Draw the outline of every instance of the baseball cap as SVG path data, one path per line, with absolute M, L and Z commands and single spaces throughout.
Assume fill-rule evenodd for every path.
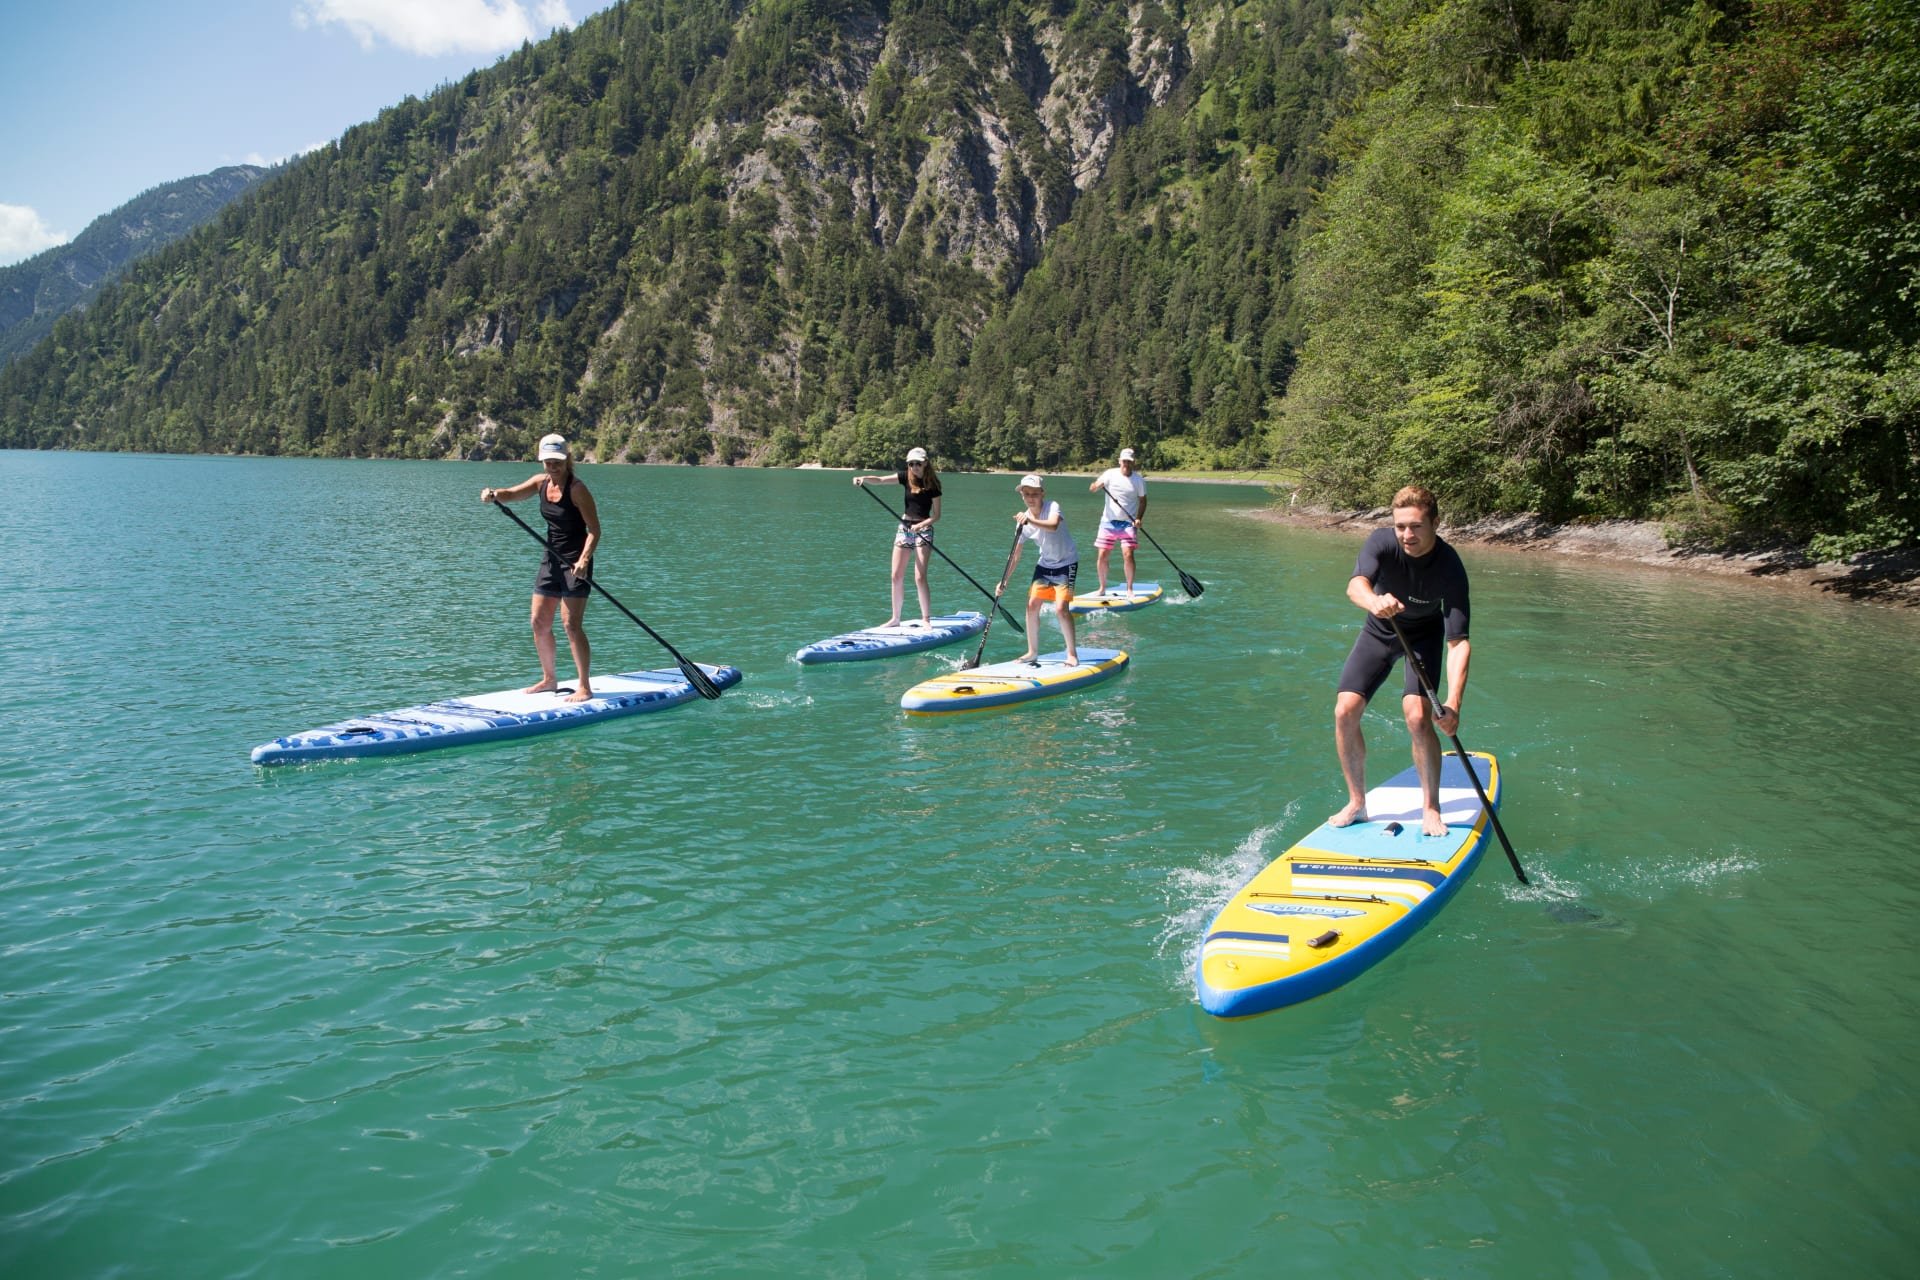
M 910 462 L 915 461 L 926 461 L 928 456 L 926 450 L 920 447 L 915 447 L 910 449 L 906 455 L 906 460 Z
M 1133 449 L 1129 448 L 1122 448 L 1117 456 L 1120 461 L 1135 461 L 1135 453 Z
M 1044 489 L 1044 482 L 1038 474 L 1026 474 L 1017 485 L 1017 489 Z
M 566 459 L 568 455 L 568 446 L 564 437 L 556 433 L 544 436 L 539 442 L 537 460 L 541 461 Z

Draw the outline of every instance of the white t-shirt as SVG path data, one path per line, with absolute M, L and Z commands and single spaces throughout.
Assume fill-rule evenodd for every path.
M 1130 478 L 1120 467 L 1113 467 L 1102 472 L 1098 479 L 1098 485 L 1104 492 L 1102 521 L 1125 521 L 1130 523 L 1135 517 L 1146 494 L 1145 477 L 1136 469 Z
M 1028 523 L 1022 526 L 1022 537 L 1036 542 L 1039 549 L 1039 562 L 1043 567 L 1058 568 L 1077 562 L 1077 545 L 1062 519 L 1060 525 L 1050 530 Z M 1061 509 L 1057 501 L 1047 500 L 1038 515 L 1040 519 L 1050 521 L 1060 517 Z

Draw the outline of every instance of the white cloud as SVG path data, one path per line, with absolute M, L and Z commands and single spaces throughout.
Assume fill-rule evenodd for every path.
M 0 265 L 7 265 L 69 241 L 71 234 L 48 229 L 34 208 L 0 203 Z
M 381 0 L 298 0 L 293 17 L 298 26 L 340 24 L 367 50 L 382 40 L 404 51 L 424 56 L 493 53 L 513 48 L 525 41 L 542 39 L 555 28 L 573 25 L 565 0 Z

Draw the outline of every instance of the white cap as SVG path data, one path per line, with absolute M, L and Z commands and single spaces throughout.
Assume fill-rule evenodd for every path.
M 914 447 L 909 450 L 906 455 L 907 462 L 920 461 L 926 461 L 928 456 L 926 450 L 920 447 Z
M 1135 453 L 1133 449 L 1129 448 L 1122 448 L 1117 456 L 1120 461 L 1135 461 Z
M 568 446 L 564 437 L 556 433 L 544 436 L 539 442 L 537 459 L 542 462 L 549 460 L 565 460 L 568 456 Z
M 1044 489 L 1044 482 L 1038 474 L 1026 474 L 1017 485 L 1017 489 Z

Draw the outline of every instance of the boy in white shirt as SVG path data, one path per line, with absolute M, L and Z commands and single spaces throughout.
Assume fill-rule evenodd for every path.
M 1034 572 L 1027 603 L 1027 653 L 1019 660 L 1030 662 L 1037 660 L 1041 600 L 1050 599 L 1055 604 L 1065 643 L 1066 666 L 1078 666 L 1074 619 L 1070 609 L 1078 565 L 1077 545 L 1065 525 L 1060 503 L 1046 499 L 1043 479 L 1036 474 L 1027 474 L 1017 487 L 1026 507 L 1014 517 L 1021 536 L 1015 547 L 1013 563 L 1017 565 L 1025 540 L 1037 543 L 1039 562 Z

